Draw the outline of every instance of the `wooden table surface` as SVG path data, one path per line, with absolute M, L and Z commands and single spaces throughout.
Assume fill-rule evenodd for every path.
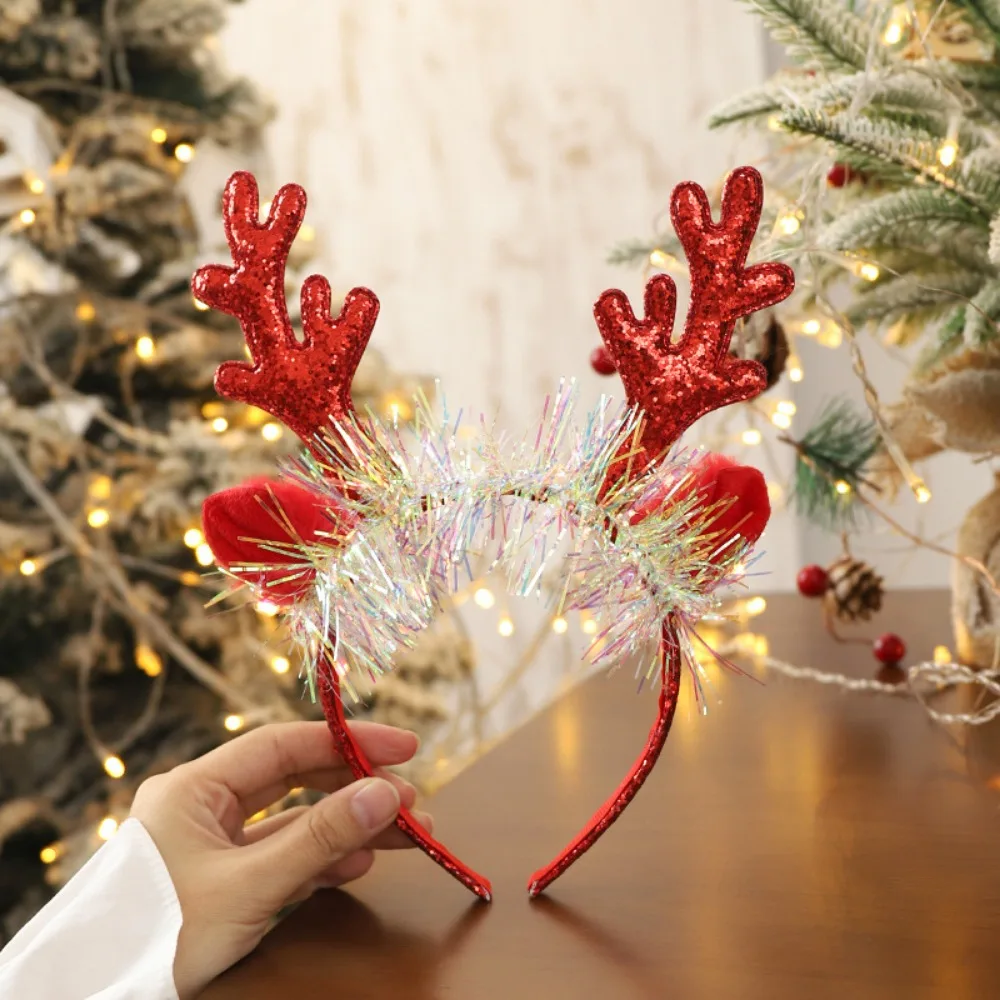
M 629 675 L 590 680 L 502 743 L 429 801 L 439 834 L 451 850 L 492 879 L 496 901 L 483 905 L 418 851 L 381 857 L 373 873 L 346 891 L 315 896 L 280 925 L 255 953 L 206 991 L 208 1000 L 287 997 L 344 1000 L 533 1000 L 539 998 L 835 1000 L 978 1000 L 1000 996 L 1000 736 L 994 725 L 949 733 L 929 722 L 919 705 L 907 699 L 850 694 L 772 675 L 762 684 L 727 676 L 707 717 L 695 715 L 687 686 L 658 768 L 616 826 L 543 897 L 531 903 L 525 892 L 526 877 L 564 845 L 618 782 L 640 748 L 656 708 L 652 693 L 636 694 Z M 818 608 L 797 597 L 776 598 L 753 627 L 767 633 L 774 656 L 866 677 L 875 665 L 865 647 L 836 647 L 818 628 Z M 944 594 L 892 594 L 873 631 L 892 629 L 905 636 L 915 657 L 927 658 L 935 644 L 949 640 Z

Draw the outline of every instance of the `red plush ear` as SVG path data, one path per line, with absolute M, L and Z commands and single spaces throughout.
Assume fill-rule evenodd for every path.
M 255 587 L 263 597 L 279 604 L 291 603 L 311 586 L 315 573 L 311 566 L 297 564 L 294 552 L 283 553 L 281 546 L 321 542 L 333 544 L 350 530 L 355 520 L 349 511 L 331 507 L 329 499 L 288 481 L 260 479 L 214 494 L 205 500 L 202 513 L 204 533 L 218 564 Z
M 716 512 L 705 526 L 705 535 L 713 535 L 712 548 L 717 554 L 712 561 L 719 562 L 732 553 L 732 546 L 726 544 L 737 534 L 752 545 L 756 542 L 766 527 L 771 511 L 765 479 L 758 469 L 740 464 L 721 454 L 710 453 L 691 467 L 688 480 L 671 495 L 671 502 L 680 502 L 694 494 L 699 497 L 694 511 L 716 508 Z M 631 520 L 635 524 L 648 516 L 659 507 L 670 488 L 665 485 L 661 491 L 646 499 L 634 510 Z

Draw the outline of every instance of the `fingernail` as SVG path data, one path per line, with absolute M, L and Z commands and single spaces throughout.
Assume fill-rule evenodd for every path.
M 397 815 L 401 803 L 396 789 L 388 782 L 382 779 L 371 779 L 358 790 L 352 799 L 350 804 L 353 815 L 364 828 L 374 831 L 381 829 Z

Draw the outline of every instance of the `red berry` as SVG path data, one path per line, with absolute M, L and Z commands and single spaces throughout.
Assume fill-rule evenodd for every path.
M 829 186 L 836 188 L 843 188 L 852 178 L 852 172 L 849 167 L 845 164 L 839 162 L 834 164 L 827 174 L 827 182 Z
M 821 566 L 814 564 L 803 567 L 799 572 L 796 581 L 799 592 L 805 597 L 820 597 L 826 592 L 829 582 L 828 572 Z
M 611 356 L 606 347 L 602 344 L 595 348 L 590 355 L 590 363 L 594 371 L 601 375 L 608 376 L 615 374 L 616 370 L 615 364 Z
M 886 633 L 876 639 L 873 645 L 873 652 L 876 659 L 885 664 L 897 664 L 905 657 L 906 651 L 905 642 L 895 633 Z

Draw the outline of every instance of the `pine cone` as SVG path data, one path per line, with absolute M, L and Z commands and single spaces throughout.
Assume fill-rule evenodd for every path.
M 883 595 L 883 581 L 873 568 L 861 560 L 845 555 L 827 569 L 829 583 L 825 598 L 831 611 L 838 619 L 849 622 L 867 621 L 881 608 Z

